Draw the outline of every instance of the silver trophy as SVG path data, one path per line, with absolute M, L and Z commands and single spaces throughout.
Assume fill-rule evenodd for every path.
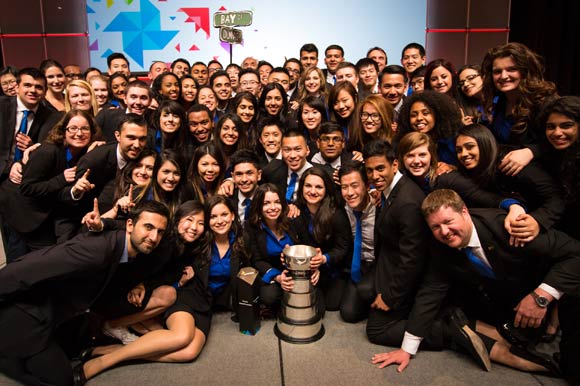
M 275 334 L 282 340 L 292 343 L 310 343 L 318 340 L 324 335 L 325 331 L 318 309 L 318 304 L 316 294 L 316 288 L 310 283 L 311 275 L 310 264 L 311 258 L 317 254 L 316 249 L 310 246 L 302 245 L 295 245 L 284 248 L 284 252 L 285 262 L 290 274 L 294 281 L 294 286 L 291 292 L 284 291 L 280 310 L 274 330 Z

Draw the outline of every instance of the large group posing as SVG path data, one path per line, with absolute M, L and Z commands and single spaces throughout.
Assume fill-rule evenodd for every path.
M 283 250 L 288 245 L 307 244 L 318 250 L 311 260 L 311 280 L 317 289 L 317 312 L 338 311 L 344 323 L 365 322 L 369 341 L 401 349 L 374 355 L 370 361 L 382 368 L 395 363 L 402 372 L 419 349 L 453 349 L 468 353 L 488 372 L 493 361 L 524 371 L 545 372 L 563 376 L 572 384 L 580 384 L 580 229 L 577 225 L 580 187 L 580 97 L 558 95 L 555 84 L 544 79 L 541 57 L 520 43 L 510 43 L 489 49 L 482 63 L 465 65 L 458 70 L 446 59 L 427 60 L 423 46 L 412 42 L 403 48 L 399 64 L 388 64 L 386 51 L 376 46 L 354 64 L 345 60 L 345 51 L 337 44 L 324 50 L 325 70 L 319 68 L 319 51 L 313 43 L 302 46 L 298 58 L 287 59 L 280 67 L 249 57 L 240 65 L 176 60 L 171 64 L 152 62 L 147 80 L 133 77 L 123 53 L 110 54 L 107 73 L 45 59 L 38 68 L 5 67 L 0 72 L 0 221 L 8 265 L 0 271 L 0 371 L 28 385 L 82 385 L 108 368 L 129 360 L 188 362 L 200 355 L 209 334 L 213 312 L 231 312 L 233 322 L 238 321 L 237 271 L 252 266 L 259 272 L 261 315 L 265 318 L 277 315 L 284 292 L 293 290 L 293 278 L 284 265 Z M 535 350 L 538 343 L 559 340 L 560 351 L 552 356 Z M 81 360 L 73 368 L 69 358 Z

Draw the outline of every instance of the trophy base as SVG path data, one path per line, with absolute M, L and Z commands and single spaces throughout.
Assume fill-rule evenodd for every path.
M 322 323 L 322 319 L 312 324 L 302 325 L 287 324 L 279 319 L 274 327 L 274 332 L 278 338 L 289 343 L 302 344 L 311 343 L 317 341 L 323 337 L 325 333 L 325 329 Z

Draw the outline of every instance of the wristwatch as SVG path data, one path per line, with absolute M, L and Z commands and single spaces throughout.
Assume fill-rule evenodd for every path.
M 534 299 L 538 307 L 542 308 L 546 308 L 548 306 L 549 302 L 549 301 L 547 298 L 537 294 L 534 290 L 530 294 Z

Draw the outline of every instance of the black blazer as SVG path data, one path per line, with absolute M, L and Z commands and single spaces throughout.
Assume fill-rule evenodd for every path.
M 66 148 L 49 143 L 45 143 L 30 154 L 30 159 L 23 169 L 23 179 L 21 185 L 16 185 L 7 180 L 3 183 L 2 191 L 6 192 L 6 185 L 15 185 L 9 188 L 14 194 L 2 194 L 3 211 L 6 220 L 17 232 L 26 233 L 35 230 L 47 219 L 50 214 L 56 211 L 62 211 L 61 202 L 66 194 L 65 189 L 69 184 L 65 180 L 63 172 L 67 168 L 66 157 Z
M 299 237 L 302 244 L 320 248 L 323 254 L 328 254 L 329 258 L 329 262 L 328 266 L 340 270 L 346 268 L 350 268 L 350 263 L 352 258 L 353 244 L 353 238 L 350 223 L 344 208 L 340 207 L 334 213 L 331 224 L 331 233 L 329 238 L 319 243 L 314 239 L 314 235 L 310 233 L 308 228 L 309 220 L 305 210 L 301 208 L 301 214 L 290 223 L 294 230 Z
M 376 277 L 375 284 L 376 292 L 380 294 L 384 302 L 392 309 L 399 309 L 405 307 L 410 307 L 421 277 L 428 259 L 428 247 L 429 231 L 421 212 L 421 204 L 424 198 L 424 194 L 415 183 L 404 175 L 395 186 L 375 219 L 375 235 Z
M 268 165 L 263 168 L 262 177 L 262 183 L 272 183 L 277 186 L 280 190 L 282 195 L 286 195 L 287 185 L 288 171 L 288 167 L 284 161 L 277 159 L 273 159 Z M 312 163 L 311 162 L 312 166 L 316 166 L 320 167 L 327 172 L 332 179 L 332 173 L 328 170 L 332 168 L 325 168 L 324 166 L 317 163 Z
M 281 272 L 285 269 L 279 257 L 270 258 L 267 253 L 266 242 L 266 233 L 260 226 L 256 226 L 248 223 L 244 230 L 244 232 L 246 247 L 250 256 L 252 266 L 257 269 L 262 276 L 271 268 L 279 269 Z M 287 232 L 292 241 L 296 244 L 300 243 L 300 239 L 292 227 Z
M 0 175 L 8 174 L 13 161 L 10 157 L 11 150 L 14 145 L 16 121 L 17 109 L 17 97 L 0 96 Z M 44 122 L 53 113 L 42 104 L 39 104 L 37 111 L 34 115 L 32 123 L 27 135 L 32 139 L 33 143 L 39 142 L 42 138 L 40 138 L 40 129 Z
M 85 193 L 79 201 L 73 201 L 70 191 L 72 186 L 69 188 L 65 198 L 69 204 L 75 205 L 79 213 L 83 215 L 92 210 L 93 200 L 95 197 L 99 198 L 99 208 L 102 214 L 112 208 L 114 197 L 113 189 L 105 195 L 101 194 L 109 181 L 114 181 L 119 170 L 117 160 L 117 142 L 98 147 L 81 157 L 77 164 L 76 180 L 80 179 L 89 168 L 90 172 L 88 179 L 95 187 L 90 191 Z
M 105 287 L 116 270 L 125 247 L 126 235 L 125 230 L 99 233 L 87 233 L 81 234 L 64 243 L 29 253 L 19 258 L 0 271 L 0 301 L 9 301 L 41 321 L 51 321 L 57 324 L 87 310 Z M 40 308 L 34 299 L 48 299 L 51 301 Z
M 443 300 L 449 289 L 455 287 L 462 291 L 473 289 L 483 290 L 489 295 L 499 314 L 512 314 L 514 308 L 520 300 L 543 282 L 569 295 L 580 296 L 580 242 L 561 232 L 553 230 L 541 232 L 537 238 L 523 247 L 513 247 L 509 245 L 509 235 L 504 228 L 505 211 L 496 209 L 471 209 L 470 214 L 486 255 L 498 279 L 491 280 L 478 275 L 466 256 L 459 250 L 450 248 L 433 240 L 431 245 L 432 255 L 427 274 L 416 297 L 406 330 L 417 336 L 426 336 Z

